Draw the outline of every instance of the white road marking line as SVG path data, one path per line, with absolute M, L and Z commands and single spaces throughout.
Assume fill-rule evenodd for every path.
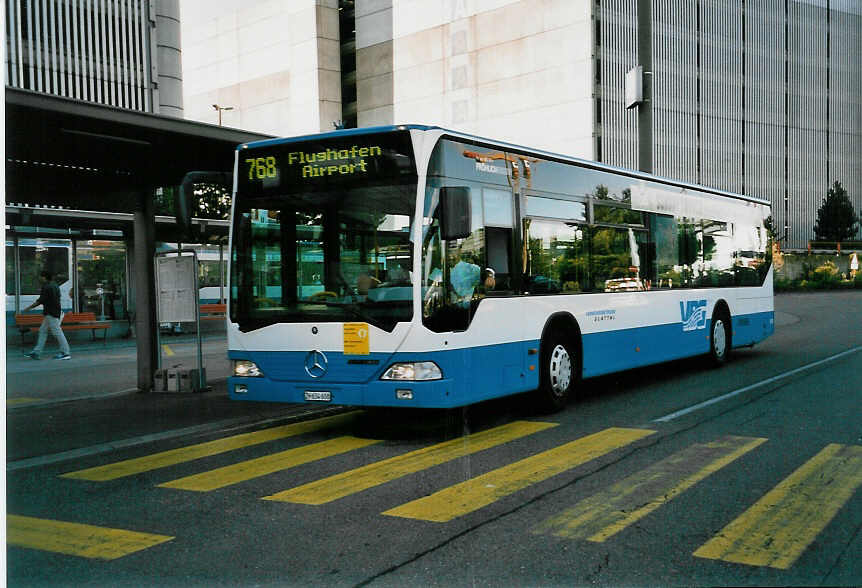
M 862 350 L 862 346 L 858 346 L 843 352 L 842 352 L 764 380 L 694 405 L 677 411 L 653 420 L 652 422 L 668 422 L 697 411 L 708 406 L 718 403 L 743 393 L 762 386 L 782 380 L 796 374 L 844 357 Z

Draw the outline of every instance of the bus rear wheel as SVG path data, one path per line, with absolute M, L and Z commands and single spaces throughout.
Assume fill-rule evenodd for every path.
M 731 322 L 728 313 L 723 309 L 719 309 L 714 312 L 711 322 L 710 333 L 710 358 L 714 366 L 718 367 L 723 365 L 727 362 L 731 348 Z
M 550 334 L 542 346 L 541 361 L 541 374 L 540 387 L 537 391 L 537 395 L 541 408 L 546 411 L 555 412 L 564 408 L 572 395 L 578 378 L 578 369 L 579 363 L 576 348 L 569 339 L 558 332 Z

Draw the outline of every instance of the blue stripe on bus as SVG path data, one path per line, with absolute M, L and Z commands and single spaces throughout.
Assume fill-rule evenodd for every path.
M 328 372 L 323 378 L 311 378 L 304 369 L 307 351 L 229 351 L 229 358 L 252 360 L 264 371 L 265 378 L 228 378 L 228 387 L 231 399 L 242 400 L 303 403 L 305 391 L 329 391 L 334 404 L 370 406 L 397 406 L 427 408 L 453 408 L 538 388 L 540 375 L 539 354 L 529 354 L 530 349 L 538 349 L 540 342 L 536 340 L 453 350 L 403 353 L 373 353 L 366 356 L 347 355 L 327 350 Z M 681 323 L 676 323 L 584 335 L 584 362 L 583 377 L 592 377 L 709 352 L 710 320 L 704 328 L 683 333 Z M 754 344 L 773 333 L 773 311 L 733 317 L 733 347 Z M 384 381 L 379 378 L 393 362 L 434 361 L 442 370 L 445 379 L 425 382 Z M 397 390 L 411 390 L 413 401 L 396 400 Z M 236 393 L 236 385 L 246 385 L 246 393 Z
M 583 377 L 587 378 L 707 353 L 710 347 L 711 320 L 707 320 L 703 328 L 683 332 L 680 323 L 675 323 L 584 335 L 584 364 Z M 766 312 L 735 316 L 732 320 L 732 346 L 737 347 L 753 344 L 771 335 L 774 328 L 774 312 Z

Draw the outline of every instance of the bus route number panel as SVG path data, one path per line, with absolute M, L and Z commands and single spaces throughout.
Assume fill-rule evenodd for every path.
M 275 191 L 282 193 L 293 193 L 325 190 L 345 184 L 388 182 L 416 174 L 409 132 L 391 133 L 298 142 L 287 142 L 257 147 L 242 146 L 239 154 L 238 191 L 246 195 L 262 195 Z

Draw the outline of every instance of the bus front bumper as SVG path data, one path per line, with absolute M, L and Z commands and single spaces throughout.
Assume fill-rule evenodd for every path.
M 378 380 L 362 384 L 350 383 L 328 383 L 277 381 L 264 377 L 228 377 L 228 390 L 230 398 L 235 400 L 288 403 L 323 404 L 335 404 L 340 405 L 418 408 L 451 408 L 460 405 L 454 392 L 452 379 L 447 378 L 428 381 L 388 381 Z

